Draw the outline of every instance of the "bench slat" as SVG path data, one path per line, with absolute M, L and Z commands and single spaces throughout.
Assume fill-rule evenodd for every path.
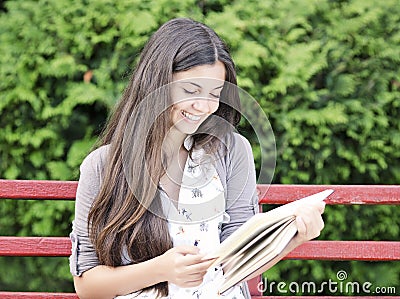
M 79 184 L 75 181 L 52 181 L 24 180 L 5 180 L 1 179 L 0 182 L 0 198 L 21 199 L 52 199 L 73 200 L 75 199 L 77 184 Z
M 260 204 L 285 204 L 291 201 L 328 189 L 333 189 L 336 191 L 326 199 L 326 204 L 389 204 L 400 205 L 400 185 L 270 185 L 258 185 L 257 187 L 260 200 L 259 201 Z
M 74 293 L 56 293 L 36 292 L 0 292 L 0 298 L 5 299 L 51 299 L 55 298 L 72 299 L 79 299 L 79 297 Z
M 335 189 L 334 193 L 326 200 L 327 204 L 387 204 L 400 205 L 400 185 L 394 185 L 291 185 L 258 185 L 257 187 L 260 200 L 259 204 L 285 204 L 292 201 L 326 189 Z M 297 248 L 288 255 L 285 259 L 328 260 L 342 260 L 389 261 L 400 260 L 400 241 L 310 241 Z M 21 180 L 0 180 L 0 198 L 20 199 L 67 200 L 74 200 L 77 186 L 77 181 L 43 181 Z M 57 256 L 66 257 L 70 255 L 72 245 L 67 237 L 0 237 L 0 256 Z M 39 299 L 57 298 L 78 299 L 77 295 L 72 293 L 17 292 L 0 292 L 0 298 L 28 298 Z M 258 277 L 250 281 L 252 299 L 283 298 L 280 296 L 260 296 L 257 290 Z M 351 296 L 303 296 L 300 298 L 356 298 Z M 375 298 L 370 296 L 356 296 L 360 298 Z M 285 296 L 285 298 L 298 298 L 297 296 Z M 380 298 L 394 298 L 384 296 Z
M 0 256 L 69 256 L 71 253 L 71 243 L 68 237 L 23 237 L 1 236 L 0 239 Z
M 365 299 L 376 299 L 376 296 L 252 296 L 252 299 L 299 299 L 299 298 L 303 299 L 307 298 L 314 299 L 318 298 L 329 299 L 344 299 L 353 298 L 360 299 L 358 298 Z M 396 297 L 386 296 L 379 296 L 379 298 L 388 299 L 392 299 Z
M 55 293 L 33 292 L 0 292 L 0 298 L 5 299 L 51 299 L 56 298 L 75 299 L 79 299 L 77 295 L 72 293 Z M 307 298 L 312 299 L 318 298 L 329 299 L 346 299 L 350 298 L 371 299 L 377 297 L 371 296 L 300 296 L 302 297 L 296 296 L 284 296 L 286 297 L 278 296 L 252 296 L 252 299 L 283 299 L 281 298 L 290 299 L 296 299 L 300 298 L 307 299 Z M 385 296 L 381 296 L 379 298 L 388 299 L 395 298 L 393 297 Z
M 332 194 L 327 201 L 328 204 L 400 204 L 400 185 L 267 185 L 259 184 L 257 187 L 260 198 L 260 204 L 284 204 L 292 201 L 326 189 L 334 189 L 335 193 Z M 27 199 L 59 199 L 74 200 L 77 186 L 77 181 L 46 181 L 24 180 L 0 180 L 0 198 Z
M 286 258 L 291 259 L 333 260 L 363 260 L 367 261 L 372 260 L 378 261 L 393 260 L 400 260 L 400 242 L 394 241 L 309 241 L 292 251 Z M 69 256 L 71 252 L 71 244 L 69 238 L 65 237 L 0 237 L 0 256 Z
M 285 258 L 292 259 L 328 260 L 349 260 L 372 261 L 391 261 L 400 260 L 400 241 L 324 241 L 310 241 L 301 245 L 288 254 Z

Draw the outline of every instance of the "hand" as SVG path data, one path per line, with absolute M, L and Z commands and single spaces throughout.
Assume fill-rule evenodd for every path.
M 164 274 L 165 280 L 183 288 L 194 287 L 200 285 L 207 270 L 214 260 L 201 261 L 205 254 L 199 254 L 199 248 L 192 246 L 178 246 L 173 248 L 172 248 L 160 256 L 161 263 L 160 264 L 160 269 Z
M 325 207 L 325 202 L 320 202 L 307 205 L 298 208 L 295 213 L 296 219 L 296 224 L 298 229 L 298 233 L 295 237 L 295 243 L 301 244 L 305 242 L 315 238 L 319 236 L 321 231 L 324 226 L 324 222 L 321 216 L 323 214 Z

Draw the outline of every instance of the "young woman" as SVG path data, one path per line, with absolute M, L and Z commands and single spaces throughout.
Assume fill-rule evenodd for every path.
M 72 247 L 70 266 L 76 290 L 80 298 L 189 298 L 249 298 L 247 284 L 241 283 L 221 295 L 216 293 L 223 278 L 223 271 L 220 267 L 208 269 L 212 261 L 201 259 L 254 214 L 258 208 L 254 163 L 250 145 L 245 138 L 232 131 L 240 119 L 240 105 L 235 91 L 236 81 L 235 67 L 227 48 L 214 31 L 202 24 L 189 19 L 173 19 L 162 26 L 153 35 L 144 48 L 138 64 L 122 97 L 110 119 L 97 149 L 90 153 L 83 162 L 76 197 L 75 218 L 71 235 Z M 319 235 L 324 223 L 321 217 L 324 207 L 322 203 L 297 212 L 298 233 L 283 253 L 253 276 L 257 275 L 269 268 L 296 246 Z

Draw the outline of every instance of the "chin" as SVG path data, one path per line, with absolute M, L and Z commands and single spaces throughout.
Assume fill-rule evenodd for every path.
M 187 135 L 191 135 L 195 133 L 196 133 L 197 129 L 197 128 L 193 130 L 188 130 L 182 131 L 183 133 Z
M 179 126 L 178 125 L 177 130 L 184 134 L 189 135 L 193 134 L 198 130 L 199 126 L 192 127 L 184 126 Z

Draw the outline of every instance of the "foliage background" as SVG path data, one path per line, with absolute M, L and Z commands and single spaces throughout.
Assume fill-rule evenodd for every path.
M 275 134 L 277 145 L 277 165 L 273 183 L 330 184 L 398 184 L 400 180 L 400 29 L 400 6 L 397 0 L 350 0 L 346 1 L 312 0 L 251 1 L 211 0 L 137 0 L 125 1 L 103 0 L 16 0 L 0 2 L 0 177 L 10 179 L 34 179 L 77 180 L 80 163 L 95 141 L 112 107 L 120 96 L 145 41 L 161 24 L 173 17 L 190 17 L 210 25 L 229 45 L 238 69 L 239 85 L 256 98 L 268 116 Z M 398 207 L 328 206 L 325 213 L 326 227 L 320 239 L 338 239 L 399 240 L 400 215 Z M 69 233 L 74 203 L 3 200 L 0 205 L 0 235 L 34 235 L 64 236 Z M 283 261 L 266 274 L 270 281 L 325 281 L 335 278 L 338 270 L 345 269 L 354 281 L 369 281 L 378 286 L 399 286 L 400 265 L 390 263 Z M 73 291 L 67 259 L 53 258 L 0 258 L 0 290 Z M 241 129 L 253 143 L 255 137 L 243 122 Z M 256 165 L 260 163 L 260 150 L 254 142 Z

